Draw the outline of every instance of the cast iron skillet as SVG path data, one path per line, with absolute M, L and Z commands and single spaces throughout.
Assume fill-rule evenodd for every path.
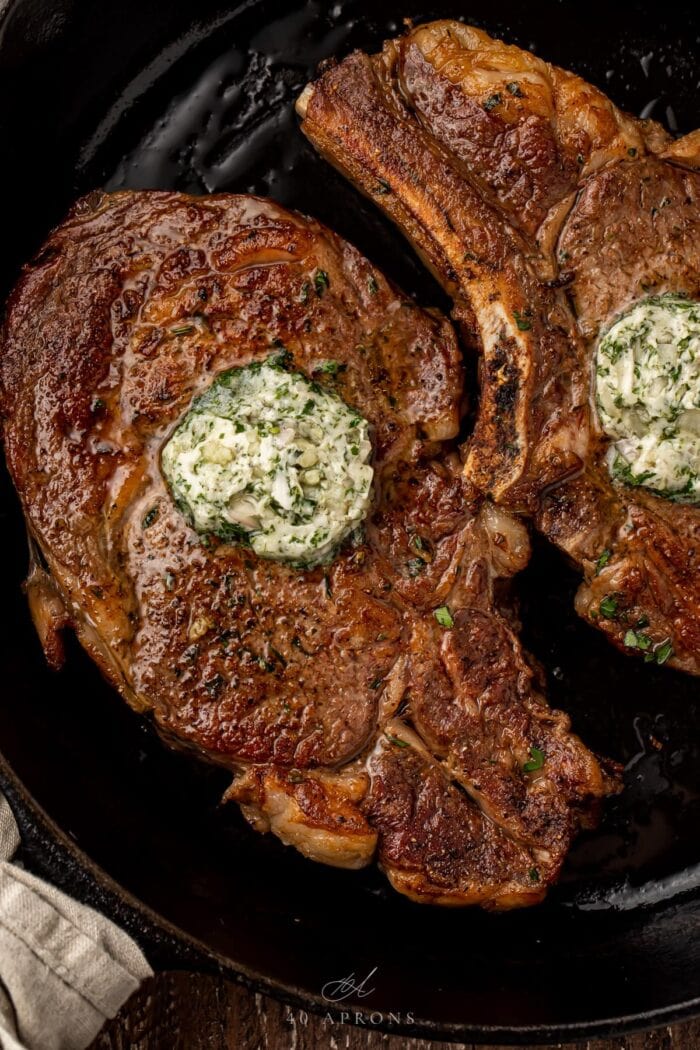
M 82 898 L 98 904 L 138 935 L 156 966 L 218 967 L 301 1006 L 329 1011 L 321 990 L 339 977 L 374 975 L 342 1008 L 362 1011 L 366 1023 L 447 1039 L 524 1042 L 581 1038 L 670 1021 L 700 1009 L 700 771 L 697 717 L 699 682 L 619 656 L 571 612 L 575 578 L 559 557 L 541 545 L 520 583 L 527 643 L 548 668 L 552 701 L 570 711 L 586 742 L 626 763 L 626 793 L 609 805 L 603 826 L 577 843 L 560 885 L 539 908 L 501 916 L 418 907 L 390 892 L 378 872 L 347 873 L 315 866 L 274 840 L 250 832 L 235 807 L 217 806 L 227 777 L 168 750 L 107 686 L 77 645 L 59 676 L 46 671 L 20 589 L 27 554 L 17 501 L 4 477 L 0 510 L 1 665 L 0 742 L 6 761 L 0 777 L 13 802 L 26 837 L 25 860 Z M 587 76 L 626 108 L 663 119 L 676 131 L 700 125 L 696 104 L 700 11 L 678 5 L 519 2 L 486 3 L 347 0 L 343 3 L 193 0 L 10 0 L 0 30 L 0 201 L 0 291 L 5 294 L 17 272 L 76 195 L 97 186 L 174 188 L 201 193 L 223 190 L 263 193 L 318 217 L 349 238 L 422 303 L 445 305 L 441 294 L 391 227 L 314 154 L 297 130 L 291 102 L 321 59 L 357 46 L 373 48 L 400 27 L 401 17 L 462 16 Z

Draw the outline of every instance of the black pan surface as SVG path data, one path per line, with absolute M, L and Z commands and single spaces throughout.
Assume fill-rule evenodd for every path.
M 27 556 L 18 504 L 4 475 L 0 494 L 1 748 L 8 764 L 0 773 L 27 834 L 26 861 L 84 898 L 98 903 L 139 935 L 157 965 L 219 966 L 300 1005 L 330 1011 L 328 983 L 349 975 L 370 980 L 336 1008 L 361 1012 L 365 1023 L 445 1038 L 524 1042 L 588 1036 L 659 1023 L 700 1010 L 700 777 L 697 680 L 625 659 L 575 617 L 571 602 L 577 579 L 557 555 L 540 543 L 520 583 L 526 643 L 548 669 L 551 700 L 572 713 L 575 726 L 590 745 L 626 763 L 626 792 L 608 806 L 604 824 L 576 844 L 559 887 L 542 907 L 500 916 L 416 906 L 394 894 L 375 870 L 353 874 L 314 866 L 273 839 L 252 833 L 234 807 L 218 807 L 226 776 L 164 749 L 149 726 L 126 708 L 75 644 L 62 674 L 46 671 L 20 589 Z M 445 306 L 444 298 L 396 232 L 312 151 L 298 131 L 291 103 L 320 60 L 356 46 L 374 48 L 406 18 L 463 17 L 586 76 L 632 112 L 651 114 L 679 133 L 698 126 L 700 8 L 676 4 L 546 3 L 365 0 L 220 3 L 215 0 L 10 0 L 0 27 L 0 197 L 4 202 L 0 255 L 0 293 L 6 294 L 20 267 L 78 194 L 98 186 L 260 193 L 312 214 L 351 240 L 422 303 Z

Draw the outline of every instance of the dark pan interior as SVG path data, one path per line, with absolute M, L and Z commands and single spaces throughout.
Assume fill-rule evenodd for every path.
M 314 866 L 274 840 L 251 833 L 235 807 L 218 807 L 226 776 L 164 749 L 148 725 L 127 709 L 75 644 L 62 674 L 46 671 L 20 589 L 27 556 L 17 501 L 4 475 L 0 497 L 1 692 L 0 747 L 19 781 L 60 828 L 119 885 L 182 931 L 183 939 L 158 938 L 158 925 L 138 917 L 118 895 L 102 895 L 69 850 L 48 850 L 36 836 L 27 860 L 138 928 L 160 965 L 207 963 L 188 947 L 194 937 L 235 971 L 318 1007 L 325 982 L 354 972 L 360 978 L 375 968 L 372 993 L 359 1006 L 374 1022 L 454 1038 L 553 1040 L 668 1020 L 694 1010 L 700 997 L 700 774 L 696 680 L 626 659 L 575 618 L 572 606 L 576 578 L 559 557 L 540 543 L 519 584 L 527 644 L 547 667 L 552 701 L 568 711 L 586 742 L 626 763 L 626 792 L 609 805 L 602 828 L 579 839 L 559 887 L 537 909 L 500 916 L 418 907 L 390 892 L 378 872 L 347 873 Z M 321 58 L 359 46 L 374 48 L 407 17 L 462 16 L 579 72 L 606 90 L 618 104 L 685 132 L 700 124 L 697 107 L 700 8 L 675 4 L 488 3 L 351 0 L 337 3 L 116 0 L 13 0 L 0 27 L 0 186 L 5 203 L 0 256 L 0 292 L 6 293 L 20 266 L 77 194 L 97 186 L 261 193 L 310 213 L 349 238 L 422 303 L 445 305 L 443 296 L 393 229 L 312 152 L 297 129 L 291 103 Z M 25 825 L 30 819 L 21 789 L 12 794 Z

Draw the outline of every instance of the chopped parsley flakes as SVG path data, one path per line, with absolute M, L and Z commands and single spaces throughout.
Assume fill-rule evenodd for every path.
M 605 567 L 608 563 L 612 555 L 612 551 L 608 549 L 604 549 L 601 553 L 596 562 L 596 575 L 598 575 Z
M 607 619 L 612 619 L 616 618 L 618 610 L 618 599 L 613 595 L 607 595 L 601 602 L 599 608 L 600 615 Z
M 438 624 L 444 628 L 451 629 L 454 625 L 454 620 L 449 607 L 445 605 L 434 610 L 434 617 Z
M 314 285 L 316 293 L 320 298 L 322 296 L 330 285 L 329 275 L 322 269 L 318 269 L 315 274 L 314 279 Z
M 540 749 L 532 745 L 529 750 L 529 760 L 523 764 L 523 771 L 528 773 L 538 771 L 543 767 L 546 757 L 544 752 Z

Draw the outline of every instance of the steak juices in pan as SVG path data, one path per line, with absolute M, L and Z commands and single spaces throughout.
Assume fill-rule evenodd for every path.
M 633 655 L 695 671 L 698 649 L 694 561 L 700 432 L 696 352 L 700 347 L 693 136 L 672 145 L 658 126 L 630 119 L 581 80 L 460 24 L 435 23 L 389 43 L 378 57 L 356 54 L 324 72 L 299 100 L 305 134 L 399 224 L 454 297 L 458 328 L 482 352 L 480 405 L 475 430 L 461 450 L 456 443 L 464 399 L 461 351 L 450 323 L 400 295 L 356 250 L 316 222 L 256 198 L 147 192 L 92 195 L 80 201 L 25 271 L 10 300 L 2 333 L 0 370 L 5 449 L 35 550 L 27 589 L 33 616 L 51 665 L 62 663 L 61 632 L 69 626 L 131 706 L 150 715 L 166 740 L 231 769 L 230 790 L 250 822 L 319 861 L 354 869 L 377 860 L 396 889 L 419 901 L 507 908 L 542 900 L 579 828 L 594 825 L 602 798 L 620 788 L 618 767 L 594 756 L 546 702 L 541 672 L 522 649 L 505 583 L 530 557 L 524 514 L 582 566 L 579 610 Z

